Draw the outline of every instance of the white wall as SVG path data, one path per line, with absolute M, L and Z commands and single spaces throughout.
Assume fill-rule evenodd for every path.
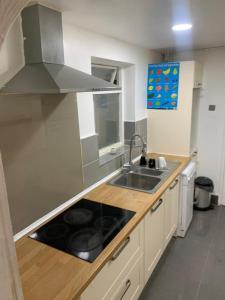
M 219 194 L 222 201 L 224 179 L 223 174 L 225 150 L 225 72 L 225 47 L 220 48 L 214 48 L 190 52 L 189 51 L 177 53 L 175 59 L 180 60 L 189 60 L 194 59 L 200 62 L 203 66 L 203 87 L 200 95 L 198 127 L 199 128 L 197 137 L 199 156 L 199 175 L 203 175 L 212 178 L 215 184 L 215 192 Z M 216 111 L 208 111 L 208 105 L 215 104 L 216 106 Z
M 21 23 L 21 19 L 19 18 L 18 18 L 10 30 L 0 50 L 0 86 L 1 86 L 11 78 L 24 64 L 23 40 L 22 35 Z
M 187 62 L 182 62 L 180 65 L 180 70 L 178 106 L 176 110 L 148 110 L 148 148 L 152 152 L 175 155 L 189 156 L 191 151 L 190 146 L 191 141 L 190 137 L 191 129 L 192 103 L 194 75 L 194 61 L 189 61 Z
M 63 17 L 64 50 L 65 52 L 65 63 L 68 65 L 88 73 L 91 73 L 91 57 L 97 57 L 118 62 L 118 64 L 125 63 L 126 67 L 125 72 L 126 77 L 124 83 L 126 84 L 124 116 L 126 121 L 134 121 L 142 119 L 146 116 L 146 101 L 147 69 L 147 64 L 160 61 L 161 56 L 155 52 L 139 47 L 101 35 L 87 31 L 73 25 L 68 24 Z M 80 128 L 81 137 L 85 137 L 95 133 L 94 116 L 94 111 L 92 97 L 92 93 L 78 94 L 78 104 Z

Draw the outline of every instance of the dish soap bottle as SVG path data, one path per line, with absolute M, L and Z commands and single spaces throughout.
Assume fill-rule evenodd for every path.
M 143 148 L 142 153 L 140 160 L 140 166 L 146 166 L 147 165 L 146 152 Z

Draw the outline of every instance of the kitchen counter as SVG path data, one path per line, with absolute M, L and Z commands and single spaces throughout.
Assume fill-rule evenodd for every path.
M 84 196 L 84 198 L 137 212 L 135 215 L 104 250 L 100 254 L 93 263 L 87 262 L 31 239 L 26 236 L 17 241 L 16 245 L 19 267 L 21 276 L 24 295 L 24 300 L 48 300 L 53 299 L 62 300 L 77 299 L 95 276 L 120 246 L 123 241 L 143 218 L 150 208 L 181 172 L 191 159 L 187 157 L 171 156 L 165 156 L 169 160 L 176 160 L 181 162 L 177 168 L 154 194 L 150 194 L 127 189 L 105 184 L 99 186 Z

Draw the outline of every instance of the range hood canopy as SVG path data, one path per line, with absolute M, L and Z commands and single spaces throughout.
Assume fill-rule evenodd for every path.
M 9 81 L 4 86 L 0 91 L 0 94 L 52 94 L 78 92 L 109 91 L 122 89 L 120 87 L 111 83 L 75 69 L 64 65 L 63 35 L 62 30 L 62 18 L 61 13 L 41 5 L 37 4 L 26 8 L 22 11 L 22 24 L 24 39 L 25 66 Z

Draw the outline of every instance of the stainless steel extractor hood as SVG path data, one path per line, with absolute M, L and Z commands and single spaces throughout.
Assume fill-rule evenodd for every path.
M 37 4 L 26 8 L 22 11 L 22 24 L 24 39 L 25 66 L 9 81 L 4 86 L 0 91 L 0 94 L 51 94 L 62 93 L 79 92 L 102 91 L 119 90 L 120 87 L 111 83 L 98 78 L 75 69 L 64 65 L 63 35 L 62 30 L 62 18 L 61 13 L 41 5 Z

